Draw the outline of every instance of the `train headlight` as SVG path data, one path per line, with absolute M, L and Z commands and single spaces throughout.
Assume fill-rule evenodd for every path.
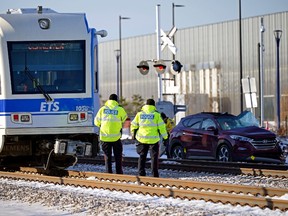
M 24 114 L 22 115 L 21 116 L 21 122 L 30 122 L 30 115 Z
M 79 117 L 78 119 L 78 113 L 69 113 L 69 121 L 78 121 Z
M 72 112 L 68 113 L 68 123 L 78 123 L 87 121 L 88 117 L 88 116 L 87 112 Z
M 43 18 L 38 20 L 39 26 L 41 29 L 45 29 L 45 30 L 50 28 L 50 20 L 46 18 Z

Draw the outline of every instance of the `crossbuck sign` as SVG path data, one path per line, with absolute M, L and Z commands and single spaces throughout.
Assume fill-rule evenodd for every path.
M 161 38 L 162 42 L 161 46 L 161 50 L 162 52 L 167 45 L 168 47 L 173 54 L 175 55 L 177 50 L 176 46 L 174 44 L 171 40 L 171 39 L 177 30 L 175 26 L 170 30 L 170 31 L 167 36 L 164 31 L 161 28 Z

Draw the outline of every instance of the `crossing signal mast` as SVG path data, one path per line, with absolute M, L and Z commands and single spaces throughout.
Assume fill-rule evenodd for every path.
M 174 35 L 177 30 L 174 24 L 172 28 L 167 35 L 160 27 L 160 18 L 159 20 L 160 14 L 160 7 L 159 3 L 156 7 L 156 23 L 157 35 L 156 33 L 157 39 L 157 60 L 142 60 L 137 67 L 142 75 L 147 75 L 149 72 L 149 66 L 148 62 L 153 62 L 153 66 L 158 77 L 158 101 L 156 104 L 157 109 L 171 114 L 168 116 L 173 117 L 178 111 L 186 111 L 186 105 L 176 105 L 168 101 L 162 101 L 162 80 L 161 75 L 165 73 L 167 67 L 165 62 L 170 62 L 171 66 L 170 65 L 170 70 L 171 74 L 175 75 L 180 73 L 182 69 L 183 65 L 177 60 L 175 60 L 175 56 L 177 49 L 172 40 Z M 163 51 L 165 47 L 168 47 L 171 52 L 172 52 L 174 56 L 172 60 L 165 60 L 161 59 L 161 51 Z M 175 77 L 174 80 L 175 83 Z
M 177 51 L 177 49 L 172 40 L 173 37 L 177 30 L 175 26 L 172 27 L 172 28 L 166 36 L 166 34 L 160 27 L 159 13 L 160 13 L 159 9 L 160 5 L 157 5 L 156 9 L 157 17 L 156 15 L 157 37 L 157 60 L 142 60 L 137 67 L 142 75 L 147 75 L 149 72 L 149 66 L 148 61 L 153 62 L 153 66 L 155 69 L 155 71 L 158 76 L 159 81 L 158 88 L 158 93 L 159 101 L 162 101 L 162 80 L 161 75 L 165 73 L 167 67 L 165 62 L 169 61 L 171 65 L 170 70 L 171 74 L 175 75 L 180 73 L 183 66 L 180 62 L 180 61 L 174 59 L 172 60 L 162 60 L 161 57 L 161 51 L 163 51 L 165 47 L 168 47 L 171 52 L 175 55 Z

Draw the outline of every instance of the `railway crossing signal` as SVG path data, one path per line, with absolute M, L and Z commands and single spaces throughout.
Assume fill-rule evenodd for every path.
M 162 42 L 161 46 L 161 50 L 162 52 L 167 45 L 168 47 L 173 54 L 176 55 L 176 53 L 177 49 L 175 45 L 172 41 L 171 39 L 176 32 L 177 30 L 175 26 L 170 30 L 170 31 L 167 36 L 165 33 L 161 28 L 161 38 Z
M 137 67 L 142 75 L 147 75 L 149 72 L 149 63 L 148 65 L 147 61 L 141 61 Z
M 154 67 L 157 74 L 161 74 L 165 73 L 167 67 L 165 61 L 171 61 L 169 60 L 142 60 L 137 67 L 142 75 L 147 75 L 149 72 L 150 67 L 149 66 L 148 61 L 152 61 L 154 62 L 153 67 Z M 176 75 L 180 73 L 183 66 L 178 60 L 174 60 L 172 61 L 171 62 L 171 66 L 170 70 L 171 74 Z
M 175 75 L 181 72 L 181 70 L 183 66 L 178 60 L 173 60 L 175 61 L 172 61 L 171 68 L 171 72 L 174 76 Z
M 167 46 L 174 55 L 176 54 L 177 49 L 171 39 L 173 37 L 177 30 L 178 29 L 174 26 L 166 36 L 166 34 L 161 28 L 161 42 L 162 40 L 161 47 L 161 52 Z M 167 60 L 156 60 L 158 61 L 152 60 L 154 63 L 153 67 L 154 65 L 157 74 L 161 74 L 165 73 L 166 69 L 166 66 L 165 61 L 169 61 Z M 179 61 L 175 60 L 174 59 L 171 63 L 171 70 L 170 70 L 173 75 L 175 75 L 181 72 L 181 69 L 183 66 Z M 142 75 L 147 75 L 149 72 L 149 66 L 147 62 L 148 61 L 142 60 L 137 67 Z
M 164 61 L 162 60 L 158 60 L 158 62 L 157 60 L 153 66 L 155 67 L 157 73 L 159 74 L 163 74 L 164 73 L 166 69 L 166 65 Z

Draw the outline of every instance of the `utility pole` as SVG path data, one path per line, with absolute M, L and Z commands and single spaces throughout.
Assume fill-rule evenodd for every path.
M 264 107 L 263 103 L 264 97 L 263 98 L 264 92 L 264 87 L 263 89 L 264 79 L 264 66 L 263 55 L 264 49 L 263 36 L 265 31 L 263 17 L 261 17 L 260 20 L 260 42 L 259 46 L 260 60 L 260 77 L 259 84 L 260 90 L 259 88 L 260 96 L 260 124 L 261 128 L 263 126 L 264 116 Z
M 156 29 L 157 51 L 157 61 L 161 59 L 161 42 L 160 25 L 160 4 L 157 4 L 156 9 Z M 161 74 L 158 73 L 158 100 L 159 102 L 163 100 L 162 97 L 162 81 Z

